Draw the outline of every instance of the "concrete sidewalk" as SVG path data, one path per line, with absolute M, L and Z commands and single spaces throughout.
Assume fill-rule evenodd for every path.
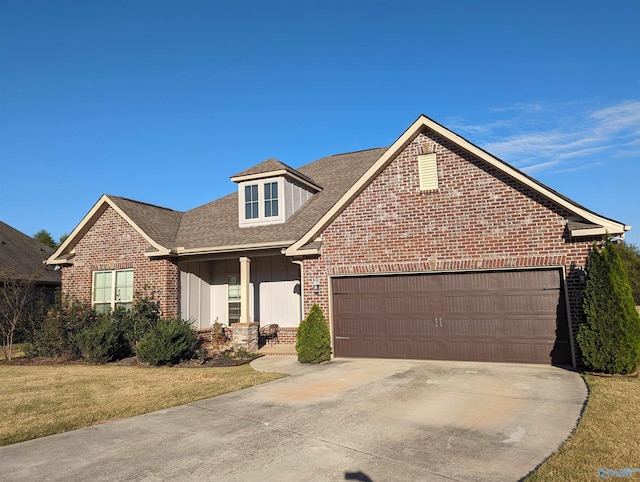
M 294 357 L 262 357 L 251 364 L 257 369 L 290 373 L 289 377 L 266 384 L 178 407 L 84 429 L 0 448 L 0 464 L 3 480 L 111 480 L 238 480 L 284 481 L 388 480 L 518 480 L 551 454 L 571 432 L 577 422 L 587 393 L 579 374 L 548 366 L 428 361 L 341 359 L 315 366 L 300 365 Z

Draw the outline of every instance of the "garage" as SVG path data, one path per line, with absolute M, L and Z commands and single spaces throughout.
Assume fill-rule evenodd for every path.
M 521 270 L 402 275 L 339 277 L 332 279 L 332 303 L 334 351 L 336 357 L 362 357 L 538 363 L 564 365 L 572 365 L 562 273 L 560 269 Z

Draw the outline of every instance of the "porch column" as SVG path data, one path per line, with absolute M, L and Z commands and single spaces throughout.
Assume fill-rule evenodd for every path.
M 239 257 L 240 265 L 240 300 L 241 306 L 240 319 L 240 323 L 251 323 L 249 306 L 250 302 L 250 258 L 246 257 Z

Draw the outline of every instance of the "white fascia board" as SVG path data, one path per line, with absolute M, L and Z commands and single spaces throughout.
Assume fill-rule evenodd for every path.
M 259 243 L 236 245 L 218 246 L 198 248 L 192 248 L 186 249 L 183 247 L 179 247 L 172 253 L 178 256 L 186 256 L 202 254 L 214 254 L 226 252 L 232 252 L 258 250 L 280 248 L 287 248 L 294 241 L 278 241 L 280 242 L 263 243 Z M 151 255 L 156 255 L 153 253 L 148 253 Z
M 625 224 L 623 231 L 612 231 L 603 227 L 599 227 L 578 229 L 574 229 L 570 231 L 572 237 L 583 237 L 594 236 L 615 235 L 619 235 L 624 236 L 625 232 L 631 229 L 631 226 Z
M 96 203 L 85 217 L 81 221 L 62 244 L 46 261 L 47 264 L 69 264 L 64 258 L 58 259 L 65 253 L 71 253 L 68 249 L 71 245 L 75 245 L 76 238 L 80 236 L 84 228 L 91 224 L 94 217 L 98 218 L 101 213 L 99 212 L 103 207 L 108 198 L 106 195 L 102 195 L 100 199 Z
M 412 124 L 382 155 L 366 172 L 311 229 L 287 250 L 287 256 L 302 255 L 307 251 L 301 248 L 310 242 L 314 238 L 318 236 L 322 230 L 326 228 L 344 208 L 348 203 L 352 201 L 367 184 L 372 179 L 382 170 L 391 159 L 417 136 L 421 128 L 421 117 Z
M 170 254 L 170 250 L 156 242 L 151 238 L 135 223 L 106 195 L 102 195 L 98 201 L 89 212 L 76 227 L 56 252 L 47 259 L 46 264 L 70 264 L 67 260 L 60 258 L 67 250 L 71 246 L 76 244 L 76 238 L 82 237 L 85 233 L 106 209 L 105 205 L 112 208 L 152 246 L 156 249 L 159 254 L 153 253 L 153 256 L 162 256 Z
M 298 249 L 294 249 L 291 247 L 285 251 L 285 255 L 289 257 L 298 256 L 311 256 L 320 254 L 320 250 L 316 248 L 304 249 L 300 248 Z
M 589 221 L 606 227 L 610 232 L 621 233 L 625 231 L 625 225 L 592 213 L 559 196 L 543 186 L 539 184 L 515 169 L 451 131 L 433 121 L 425 116 L 421 116 L 419 120 L 424 118 L 424 126 L 434 131 L 453 142 L 472 154 L 482 159 L 511 177 L 526 185 L 557 204 L 580 216 Z
M 255 174 L 250 174 L 241 176 L 237 176 L 231 177 L 231 181 L 236 183 L 240 183 L 245 181 L 258 180 L 262 179 L 282 176 L 287 177 L 295 181 L 300 184 L 319 192 L 323 189 L 318 185 L 300 177 L 288 171 L 283 169 L 284 170 L 271 171 Z
M 425 128 L 432 130 L 465 150 L 481 159 L 557 204 L 595 224 L 602 225 L 611 234 L 622 234 L 631 227 L 592 213 L 561 197 L 524 175 L 507 164 L 441 125 L 425 116 L 421 115 L 387 150 L 376 162 L 311 229 L 287 250 L 287 256 L 302 255 L 304 251 L 302 247 L 310 242 L 311 238 L 317 237 L 359 193 L 371 180 L 377 176 L 396 155 L 403 149 Z

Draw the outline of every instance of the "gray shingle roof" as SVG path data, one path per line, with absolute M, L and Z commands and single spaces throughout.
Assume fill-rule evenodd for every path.
M 164 247 L 172 247 L 180 222 L 183 213 L 166 208 L 124 198 L 116 196 L 108 195 L 109 198 L 139 227 L 152 239 L 157 243 Z
M 293 176 L 298 177 L 311 184 L 319 187 L 316 181 L 303 174 L 299 171 L 281 162 L 276 159 L 270 158 L 257 165 L 243 171 L 231 177 L 232 179 L 241 177 L 265 174 L 272 172 L 284 171 Z
M 9 270 L 16 279 L 27 279 L 36 274 L 38 283 L 53 284 L 61 284 L 61 275 L 60 271 L 54 271 L 52 267 L 43 265 L 43 261 L 52 254 L 54 250 L 10 226 L 5 223 L 0 221 L 0 270 L 5 269 Z
M 306 233 L 375 162 L 387 148 L 380 148 L 356 152 L 325 157 L 297 169 L 299 173 L 311 179 L 314 183 L 323 187 L 323 191 L 317 193 L 290 218 L 284 224 L 239 228 L 237 192 L 183 213 L 174 246 L 187 249 L 281 242 L 283 246 L 290 244 Z
M 387 148 L 373 149 L 325 157 L 295 170 L 273 158 L 235 175 L 240 176 L 284 170 L 323 188 L 283 224 L 240 228 L 238 216 L 238 193 L 233 193 L 186 212 L 181 212 L 117 196 L 107 195 L 133 222 L 158 244 L 169 249 L 195 249 L 243 245 L 278 244 L 288 246 L 305 234 L 348 190 L 375 162 Z

